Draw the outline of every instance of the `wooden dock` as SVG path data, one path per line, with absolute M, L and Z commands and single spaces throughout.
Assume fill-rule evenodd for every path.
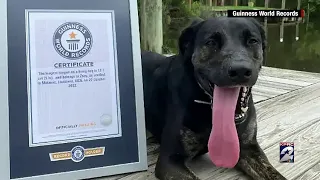
M 253 90 L 253 95 L 257 110 L 258 126 L 258 140 L 268 157 L 270 162 L 289 180 L 316 180 L 320 179 L 320 74 L 280 69 L 267 67 L 263 67 L 259 80 Z M 188 163 L 188 165 L 202 180 L 247 180 L 248 178 L 240 172 L 233 169 L 228 169 L 218 168 L 213 165 L 206 155 Z M 148 156 L 149 170 L 142 172 L 108 177 L 96 178 L 93 180 L 155 180 L 154 171 L 157 156 L 159 149 L 159 145 L 152 142 L 152 137 L 148 137 Z M 295 163 L 279 163 L 279 142 L 286 141 L 295 142 Z

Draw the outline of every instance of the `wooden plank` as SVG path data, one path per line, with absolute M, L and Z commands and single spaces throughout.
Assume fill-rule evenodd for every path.
M 257 82 L 253 89 L 259 88 L 259 89 L 263 90 L 264 87 L 271 87 L 281 89 L 285 91 L 292 91 L 303 87 L 305 86 L 299 86 L 286 84 L 282 84 L 274 82 L 266 81 L 261 81 L 261 80 Z
M 281 95 L 272 99 L 256 104 L 258 125 L 258 139 L 262 147 L 267 147 L 271 146 L 275 142 L 279 142 L 283 138 L 290 135 L 294 134 L 295 132 L 307 127 L 318 121 L 320 116 L 320 83 L 318 83 L 307 87 L 297 90 L 287 94 Z
M 257 84 L 277 84 L 275 85 L 280 86 L 286 88 L 288 86 L 293 87 L 291 88 L 302 87 L 307 86 L 312 84 L 314 83 L 309 82 L 293 80 L 294 79 L 286 79 L 275 77 L 264 75 L 260 75 L 259 80 L 258 78 Z M 280 71 L 281 73 L 281 70 Z
M 257 95 L 258 94 L 253 94 L 253 101 L 255 102 L 259 102 L 269 99 L 269 97 Z
M 148 150 L 147 148 L 148 156 L 148 160 L 149 170 L 147 171 L 140 172 L 136 173 L 132 173 L 117 175 L 105 177 L 95 178 L 91 179 L 94 180 L 117 180 L 125 178 L 136 177 L 137 175 L 135 174 L 147 173 L 151 171 L 150 166 L 153 166 L 156 162 L 158 157 L 159 149 L 159 144 L 153 142 L 155 141 L 151 138 L 149 138 L 148 141 Z
M 319 180 L 320 178 L 320 163 L 317 164 L 310 169 L 305 173 L 297 178 L 295 179 L 298 180 Z
M 261 75 L 266 76 L 275 77 L 283 79 L 287 79 L 291 80 L 307 82 L 314 83 L 320 82 L 320 74 L 318 73 L 307 72 L 301 71 L 292 70 L 286 69 L 282 69 L 270 67 L 263 66 L 263 67 L 260 73 Z
M 320 156 L 320 118 L 318 118 L 318 121 L 312 125 L 300 131 L 297 131 L 289 137 L 281 140 L 283 141 L 294 142 L 295 144 L 295 160 L 294 164 L 284 164 L 278 162 L 279 156 L 279 142 L 278 142 L 266 150 L 265 152 L 268 156 L 270 158 L 270 162 L 285 176 L 289 179 L 293 179 L 298 177 L 312 167 L 319 162 Z M 318 104 L 318 110 L 320 110 L 320 106 Z
M 261 75 L 258 80 L 256 84 L 253 88 L 253 97 L 255 102 L 259 102 L 279 95 L 287 93 L 291 91 L 299 89 L 299 88 L 311 85 L 313 83 L 308 82 L 298 81 L 287 79 L 282 79 L 280 78 L 267 76 Z
M 263 91 L 263 88 L 259 87 L 255 87 L 255 89 L 254 87 L 252 91 L 253 97 L 254 98 L 255 98 L 255 96 L 267 97 L 265 98 L 269 99 L 281 94 L 285 94 L 283 93 L 273 93 L 269 91 L 270 92 Z M 288 92 L 287 90 L 285 93 Z M 256 102 L 255 100 L 254 102 Z
M 267 120 L 271 123 L 269 119 L 276 115 L 280 113 L 282 118 L 286 119 L 286 115 L 283 115 L 283 111 L 294 111 L 298 110 L 298 111 L 294 113 L 301 113 L 299 112 L 304 112 L 299 109 L 302 108 L 306 108 L 306 103 L 311 102 L 317 101 L 319 97 L 320 93 L 319 92 L 320 84 L 319 83 L 312 85 L 305 88 L 299 89 L 290 93 L 276 97 L 273 99 L 269 101 L 270 100 L 260 103 L 256 104 L 256 107 L 258 116 L 258 121 L 262 121 Z M 307 115 L 318 115 L 318 111 Z M 281 122 L 277 120 L 276 122 Z
M 148 168 L 148 171 L 141 172 L 129 175 L 118 180 L 159 180 L 155 177 L 154 173 L 155 169 L 155 165 L 153 165 Z
M 282 94 L 289 92 L 288 90 L 284 90 L 276 87 L 272 87 L 262 86 L 262 87 L 258 85 L 256 86 L 254 86 L 253 89 L 254 92 L 259 92 L 265 94 L 265 96 L 270 97 L 272 97 Z
M 257 89 L 253 89 L 252 92 L 253 99 L 254 98 L 257 96 L 269 99 L 270 98 L 274 97 L 274 95 L 262 92 L 258 91 L 255 90 Z M 257 101 L 254 100 L 255 104 Z

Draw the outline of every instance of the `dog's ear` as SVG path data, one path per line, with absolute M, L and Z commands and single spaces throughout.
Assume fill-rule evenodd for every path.
M 254 18 L 250 18 L 254 25 L 259 29 L 262 40 L 262 43 L 263 57 L 264 62 L 266 59 L 265 60 L 266 56 L 266 52 L 267 44 L 266 32 L 264 28 L 260 22 Z
M 188 56 L 192 55 L 195 41 L 196 34 L 205 21 L 203 20 L 199 18 L 198 18 L 194 20 L 189 27 L 185 28 L 181 33 L 178 44 L 179 46 L 179 51 L 180 55 L 184 56 Z

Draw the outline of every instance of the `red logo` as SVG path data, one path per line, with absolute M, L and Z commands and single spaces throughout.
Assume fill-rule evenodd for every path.
M 294 146 L 294 143 L 292 142 L 280 142 L 280 146 Z

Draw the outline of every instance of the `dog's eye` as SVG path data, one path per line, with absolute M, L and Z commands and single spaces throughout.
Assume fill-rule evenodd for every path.
M 254 39 L 255 38 L 250 38 L 248 41 L 249 46 L 250 45 L 253 45 L 258 43 L 258 40 Z
M 206 41 L 206 45 L 213 46 L 217 46 L 217 41 L 216 43 L 213 39 L 209 39 L 211 40 Z
M 222 44 L 222 40 L 221 35 L 220 33 L 213 33 L 215 34 L 211 35 L 211 37 L 207 39 L 206 44 L 207 45 L 213 48 L 220 48 L 221 44 Z

